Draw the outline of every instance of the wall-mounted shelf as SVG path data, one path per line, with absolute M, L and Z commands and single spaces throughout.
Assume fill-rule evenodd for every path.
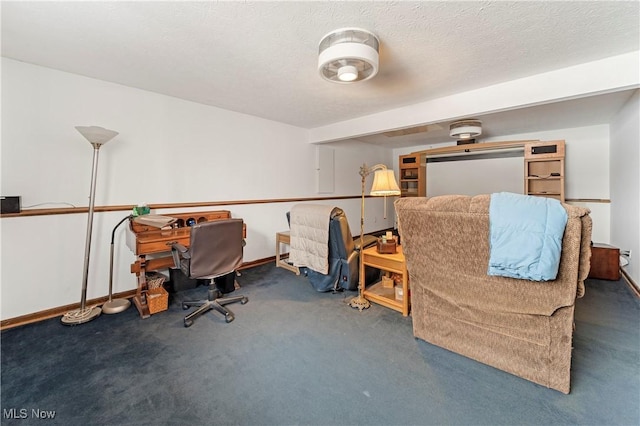
M 555 198 L 562 202 L 565 202 L 564 186 L 565 170 L 564 172 L 565 140 L 552 141 L 529 143 L 525 145 L 524 192 L 527 195 Z
M 426 196 L 426 163 L 432 161 L 440 161 L 444 158 L 464 156 L 472 156 L 476 154 L 485 154 L 495 151 L 499 152 L 514 151 L 524 152 L 524 194 L 528 195 L 550 197 L 565 202 L 565 172 L 564 168 L 565 150 L 565 141 L 516 140 L 514 141 L 488 142 L 473 144 L 448 146 L 416 152 L 399 157 L 400 182 L 401 196 Z
M 480 143 L 461 145 L 453 145 L 416 152 L 411 154 L 423 154 L 427 158 L 460 154 L 464 154 L 479 153 L 497 150 L 515 149 L 518 148 L 522 149 L 527 143 L 538 142 L 540 140 L 518 140 L 515 141 L 484 142 Z
M 406 155 L 399 156 L 399 166 L 401 197 L 413 196 L 425 196 L 426 192 L 426 169 L 424 165 L 421 161 L 421 156 L 418 152 Z

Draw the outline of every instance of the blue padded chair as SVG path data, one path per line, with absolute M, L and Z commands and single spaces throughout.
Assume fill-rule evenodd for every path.
M 306 268 L 306 274 L 312 286 L 319 292 L 350 290 L 357 290 L 359 281 L 359 254 L 361 247 L 366 248 L 375 244 L 377 240 L 376 236 L 364 235 L 364 244 L 362 244 L 359 237 L 354 240 L 352 236 L 346 215 L 341 208 L 334 207 L 330 215 L 329 230 L 329 270 L 326 275 Z M 374 268 L 365 268 L 366 283 L 374 282 L 379 279 L 380 271 Z M 286 218 L 290 219 L 289 211 Z

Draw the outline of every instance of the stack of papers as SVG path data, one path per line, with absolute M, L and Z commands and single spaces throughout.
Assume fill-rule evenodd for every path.
M 134 217 L 134 221 L 141 224 L 155 227 L 159 229 L 165 229 L 170 228 L 173 223 L 177 221 L 177 219 L 173 217 L 158 215 L 144 215 L 140 216 Z

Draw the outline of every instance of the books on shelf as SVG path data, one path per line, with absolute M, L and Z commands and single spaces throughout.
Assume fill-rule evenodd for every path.
M 153 215 L 149 214 L 149 215 L 138 216 L 133 218 L 133 221 L 141 224 L 155 227 L 159 229 L 166 229 L 170 228 L 173 223 L 177 221 L 177 219 L 173 217 L 167 216 L 157 215 Z

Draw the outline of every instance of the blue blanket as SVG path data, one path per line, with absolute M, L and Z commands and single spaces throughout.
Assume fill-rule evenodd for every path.
M 557 275 L 560 259 L 564 231 L 567 221 L 566 211 L 558 200 L 544 197 L 535 197 L 503 192 L 491 194 L 490 211 L 490 254 L 488 275 L 504 276 L 514 278 L 538 281 L 554 280 Z

